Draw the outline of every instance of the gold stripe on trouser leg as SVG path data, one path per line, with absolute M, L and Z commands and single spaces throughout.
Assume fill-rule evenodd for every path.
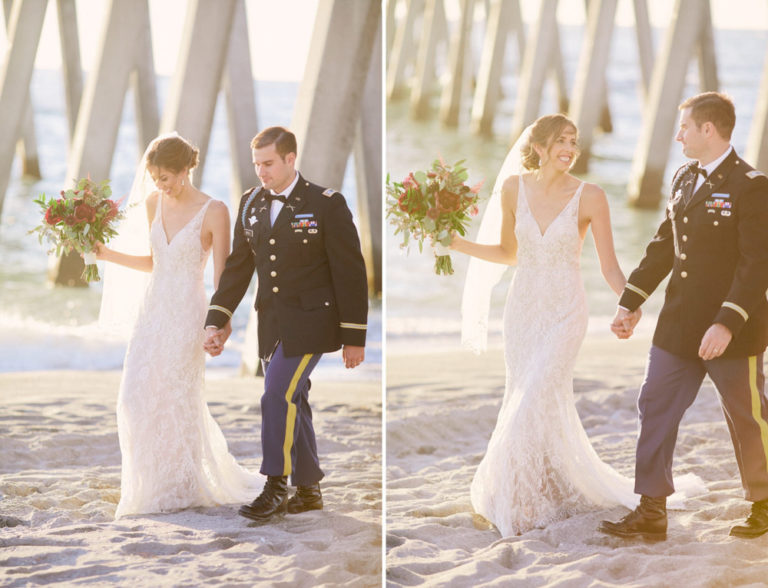
M 290 475 L 292 470 L 291 455 L 291 448 L 293 444 L 296 416 L 297 409 L 295 403 L 292 402 L 292 398 L 296 389 L 299 380 L 304 370 L 312 357 L 312 354 L 306 354 L 303 357 L 292 378 L 286 393 L 287 408 L 286 421 L 286 428 L 283 448 L 284 462 L 284 466 L 283 475 L 286 476 Z
M 751 356 L 748 358 L 749 364 L 749 378 L 751 394 L 751 401 L 752 415 L 759 427 L 763 450 L 765 454 L 766 464 L 768 464 L 768 423 L 762 418 L 761 411 L 761 392 L 758 387 L 757 378 L 757 356 Z

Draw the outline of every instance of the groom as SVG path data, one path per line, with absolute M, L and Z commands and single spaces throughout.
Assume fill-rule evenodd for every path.
M 601 532 L 624 537 L 666 538 L 666 497 L 673 493 L 672 461 L 679 423 L 696 396 L 706 374 L 717 387 L 733 444 L 746 498 L 753 505 L 745 524 L 732 527 L 730 535 L 749 538 L 768 533 L 768 401 L 764 389 L 763 355 L 768 339 L 768 178 L 738 157 L 729 141 L 736 117 L 732 101 L 723 94 L 708 92 L 691 98 L 680 104 L 680 126 L 676 139 L 682 143 L 684 155 L 695 160 L 684 165 L 675 173 L 666 215 L 637 269 L 629 277 L 611 328 L 619 338 L 628 338 L 639 317 L 638 309 L 671 270 L 664 305 L 661 309 L 638 402 L 640 425 L 636 454 L 635 492 L 642 496 L 638 507 L 618 522 L 602 521 Z
M 207 313 L 205 349 L 212 355 L 218 355 L 231 331 L 230 319 L 249 286 L 254 270 L 258 275 L 255 307 L 258 314 L 258 344 L 265 375 L 261 401 L 263 462 L 260 471 L 268 477 L 263 491 L 251 504 L 240 507 L 240 514 L 261 523 L 286 510 L 291 514 L 323 508 L 319 482 L 325 474 L 320 470 L 308 394 L 311 384 L 309 376 L 323 354 L 342 348 L 345 367 L 354 368 L 364 360 L 368 296 L 366 272 L 356 228 L 343 196 L 331 189 L 322 188 L 305 180 L 295 169 L 297 147 L 295 135 L 282 127 L 269 127 L 258 134 L 251 142 L 253 164 L 263 187 L 250 189 L 243 195 L 235 222 L 233 246 Z M 288 500 L 287 496 L 288 475 L 298 491 Z

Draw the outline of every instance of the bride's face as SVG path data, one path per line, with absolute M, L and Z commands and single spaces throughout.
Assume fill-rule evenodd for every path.
M 571 128 L 566 128 L 560 135 L 552 140 L 548 149 L 537 146 L 537 152 L 539 153 L 541 161 L 541 169 L 550 166 L 559 171 L 565 172 L 569 170 L 575 161 L 579 154 L 578 141 L 578 136 L 575 130 Z
M 184 189 L 186 182 L 184 182 L 188 175 L 187 169 L 177 173 L 162 167 L 148 166 L 149 173 L 158 190 L 164 194 L 171 197 L 177 197 Z

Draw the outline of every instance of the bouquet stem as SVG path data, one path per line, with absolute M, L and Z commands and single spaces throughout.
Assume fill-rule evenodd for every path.
M 435 267 L 435 272 L 439 275 L 452 275 L 454 272 L 452 265 L 452 261 L 450 255 L 442 255 L 436 256 Z
M 97 259 L 96 254 L 91 252 L 83 253 L 83 259 L 85 263 L 85 268 L 81 276 L 83 280 L 89 283 L 91 282 L 100 281 L 100 277 L 98 271 L 98 266 L 96 265 Z

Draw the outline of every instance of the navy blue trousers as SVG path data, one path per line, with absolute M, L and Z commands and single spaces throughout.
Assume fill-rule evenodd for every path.
M 673 493 L 672 468 L 673 455 L 680 422 L 687 408 L 693 403 L 705 376 L 709 375 L 717 390 L 732 440 L 747 501 L 768 499 L 768 400 L 764 391 L 763 354 L 741 358 L 717 358 L 709 361 L 679 357 L 653 345 L 650 351 L 645 378 L 638 400 L 640 428 L 636 454 L 635 493 L 653 497 L 667 496 Z
M 265 375 L 264 392 L 261 399 L 262 427 L 261 433 L 263 458 L 260 473 L 270 476 L 291 476 L 291 485 L 309 485 L 319 482 L 324 476 L 319 464 L 311 409 L 308 400 L 308 394 L 311 383 L 309 377 L 322 356 L 321 353 L 287 357 L 283 353 L 283 346 L 280 342 L 269 361 L 262 360 Z

